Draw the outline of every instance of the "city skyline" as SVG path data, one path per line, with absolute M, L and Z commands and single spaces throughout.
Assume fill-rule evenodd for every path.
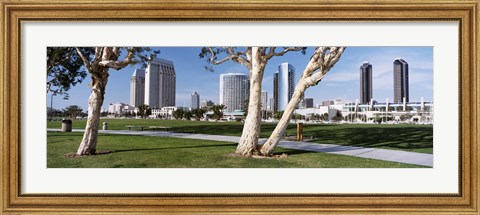
M 359 98 L 360 78 L 358 71 L 359 66 L 364 61 L 368 61 L 376 66 L 373 72 L 373 99 L 383 103 L 387 97 L 393 102 L 393 67 L 392 63 L 396 58 L 400 57 L 409 63 L 410 89 L 410 101 L 419 101 L 422 96 L 427 101 L 433 101 L 433 47 L 348 47 L 339 62 L 325 77 L 319 85 L 306 90 L 305 98 L 314 98 L 315 106 L 324 100 L 332 100 L 339 98 L 354 101 Z M 158 57 L 170 60 L 175 64 L 176 77 L 176 106 L 190 106 L 191 95 L 194 91 L 202 95 L 202 100 L 210 100 L 219 103 L 219 75 L 226 73 L 240 73 L 248 75 L 247 70 L 244 66 L 231 62 L 212 67 L 216 70 L 211 72 L 205 70 L 204 66 L 208 65 L 205 60 L 198 57 L 201 47 L 179 48 L 168 48 L 160 47 L 161 52 Z M 272 58 L 267 65 L 264 74 L 262 90 L 271 95 L 269 99 L 273 97 L 273 77 L 280 63 L 288 62 L 298 69 L 294 83 L 296 84 L 303 70 L 311 55 L 313 48 L 309 47 L 305 55 L 298 53 L 288 53 L 282 57 Z M 129 89 L 128 85 L 133 71 L 140 66 L 130 66 L 119 71 L 111 71 L 110 79 L 107 87 L 105 101 L 102 107 L 106 109 L 110 103 L 119 102 L 128 103 Z M 63 100 L 61 96 L 54 96 L 54 109 L 61 109 L 73 104 L 78 105 L 86 110 L 88 97 L 90 90 L 88 83 L 91 78 L 87 77 L 82 84 L 72 87 L 69 100 Z M 47 97 L 47 104 L 50 104 L 50 93 Z

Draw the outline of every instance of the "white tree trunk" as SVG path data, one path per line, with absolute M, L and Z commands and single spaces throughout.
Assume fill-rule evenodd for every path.
M 88 105 L 88 114 L 87 121 L 83 138 L 81 143 L 77 151 L 77 155 L 92 155 L 96 153 L 96 148 L 98 136 L 98 130 L 101 111 L 101 108 L 103 104 L 104 98 L 105 89 L 107 82 L 108 78 L 104 78 L 106 79 L 102 81 L 94 81 L 91 94 L 89 98 Z M 103 77 L 108 77 L 108 73 L 106 73 L 107 75 Z
M 293 93 L 292 97 L 283 113 L 282 117 L 269 138 L 262 146 L 260 150 L 260 154 L 266 156 L 271 155 L 273 151 L 278 144 L 281 138 L 285 136 L 285 132 L 288 126 L 288 124 L 294 111 L 296 106 L 300 101 L 307 87 L 306 86 L 305 82 L 300 81 L 300 82 L 295 89 L 294 93 Z
M 300 101 L 305 92 L 305 90 L 311 86 L 317 85 L 340 58 L 346 47 L 334 47 L 330 48 L 324 47 L 318 47 L 315 51 L 306 67 L 300 80 L 296 87 L 292 98 L 289 102 L 287 107 L 283 114 L 283 115 L 276 127 L 267 141 L 262 146 L 260 149 L 260 154 L 266 156 L 270 156 L 282 137 L 284 136 L 290 119 L 294 111 L 296 106 Z M 315 73 L 318 69 L 319 71 Z
M 258 139 L 260 134 L 261 120 L 261 88 L 262 83 L 264 68 L 264 64 L 259 56 L 258 47 L 252 47 L 252 68 L 250 78 L 250 92 L 249 99 L 248 112 L 243 129 L 242 135 L 236 149 L 235 154 L 241 156 L 250 156 L 257 153 L 258 147 Z

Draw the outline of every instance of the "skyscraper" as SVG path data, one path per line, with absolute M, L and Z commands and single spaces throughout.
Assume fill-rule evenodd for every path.
M 409 74 L 408 63 L 404 60 L 400 58 L 396 58 L 393 63 L 393 71 L 394 93 L 394 103 L 401 103 L 403 102 L 403 98 L 405 98 L 406 102 L 409 102 Z
M 274 108 L 274 104 L 275 102 L 274 98 L 270 98 L 270 99 L 269 103 L 270 101 L 269 111 L 275 112 Z
M 278 91 L 278 111 L 282 111 L 286 109 L 288 103 L 292 97 L 294 91 L 295 83 L 294 84 L 295 78 L 295 69 L 291 64 L 287 63 L 283 63 L 279 65 L 278 70 L 278 85 L 277 83 Z
M 244 110 L 244 107 L 249 96 L 249 80 L 247 76 L 243 74 L 239 73 L 229 73 L 225 74 L 220 74 L 220 99 L 219 103 L 225 105 L 226 107 L 225 111 L 230 112 L 237 110 Z
M 261 110 L 265 110 L 263 111 L 269 110 L 267 109 L 268 105 L 268 93 L 266 91 L 262 91 L 261 94 Z
M 372 98 L 372 66 L 368 61 L 364 61 L 360 68 L 360 102 L 361 104 L 365 104 L 369 103 Z
M 130 83 L 130 105 L 134 107 L 137 107 L 144 104 L 145 92 L 145 70 L 143 69 L 139 69 L 137 68 L 132 75 Z
M 313 98 L 305 98 L 304 101 L 304 108 L 313 108 L 314 104 Z
M 273 101 L 271 103 L 271 108 L 273 112 L 278 112 L 278 101 L 279 97 L 278 80 L 279 75 L 278 71 L 274 73 L 273 86 Z
M 169 106 L 175 106 L 176 79 L 176 75 L 174 67 L 173 62 L 168 60 L 156 58 L 149 63 L 146 70 L 145 75 L 145 104 L 149 105 L 149 107 L 155 109 L 164 107 Z
M 200 106 L 200 97 L 198 93 L 197 92 L 193 92 L 191 96 L 191 109 L 198 109 Z

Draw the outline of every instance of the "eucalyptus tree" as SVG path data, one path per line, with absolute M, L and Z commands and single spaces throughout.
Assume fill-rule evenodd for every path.
M 242 48 L 236 47 L 205 47 L 201 49 L 200 58 L 206 58 L 208 63 L 214 65 L 218 65 L 230 61 L 241 64 L 246 67 L 249 72 L 250 82 L 250 91 L 248 109 L 248 113 L 246 117 L 241 137 L 236 149 L 235 154 L 239 156 L 251 156 L 258 153 L 258 141 L 260 133 L 261 121 L 261 94 L 264 71 L 269 60 L 277 56 L 282 56 L 289 52 L 299 51 L 304 54 L 306 47 L 284 47 L 280 48 L 276 47 L 246 47 Z M 211 67 L 206 67 L 208 70 L 213 71 Z
M 47 71 L 53 77 L 52 80 L 59 80 L 51 82 L 50 86 L 58 86 L 68 90 L 67 86 L 73 85 L 79 82 L 80 78 L 87 76 L 80 71 L 86 70 L 91 77 L 91 84 L 90 82 L 91 91 L 88 102 L 88 112 L 87 121 L 83 138 L 77 151 L 77 155 L 88 155 L 95 154 L 97 142 L 100 113 L 104 100 L 105 92 L 111 70 L 120 70 L 126 66 L 139 63 L 146 64 L 151 59 L 155 57 L 160 51 L 149 48 L 135 47 L 70 47 L 66 48 L 50 47 L 46 49 L 48 54 L 47 65 Z M 74 73 L 62 74 L 58 73 L 60 71 L 67 71 L 78 71 Z M 47 81 L 47 89 L 52 89 L 49 86 Z M 57 74 L 54 74 L 56 70 Z
M 273 151 L 278 144 L 280 140 L 285 134 L 289 121 L 297 105 L 301 100 L 307 88 L 317 85 L 334 66 L 339 60 L 345 49 L 345 47 L 316 47 L 316 48 L 304 70 L 300 80 L 299 81 L 296 86 L 293 94 L 279 122 L 269 138 L 261 147 L 260 152 L 261 155 L 267 156 L 271 155 Z

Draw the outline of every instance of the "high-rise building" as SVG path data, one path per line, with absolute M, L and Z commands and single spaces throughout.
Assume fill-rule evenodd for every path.
M 156 109 L 168 106 L 175 106 L 176 79 L 176 75 L 174 67 L 173 62 L 168 60 L 156 58 L 150 61 L 147 67 L 145 74 L 145 104 L 149 105 L 149 108 Z
M 201 108 L 203 108 L 210 109 L 214 104 L 214 102 L 210 100 L 203 100 L 201 103 Z
M 306 98 L 303 100 L 304 106 L 304 108 L 313 108 L 314 104 L 313 98 Z
M 191 96 L 191 109 L 198 109 L 200 106 L 200 96 L 197 92 L 193 92 Z
M 145 95 L 145 70 L 143 69 L 139 69 L 137 68 L 132 75 L 130 82 L 130 106 L 137 107 L 144 104 L 145 100 L 144 101 Z
M 220 75 L 220 99 L 219 103 L 226 106 L 225 112 L 231 112 L 235 110 L 244 110 L 246 102 L 249 97 L 249 81 L 248 76 L 240 73 L 228 73 Z
M 275 102 L 274 98 L 270 98 L 270 102 L 269 111 L 275 112 L 274 108 L 274 104 Z
M 278 91 L 278 98 L 276 102 L 278 102 L 278 111 L 282 111 L 285 110 L 289 102 L 293 95 L 295 84 L 295 69 L 291 64 L 287 63 L 283 63 L 279 65 L 278 70 L 278 85 L 277 83 Z
M 269 110 L 267 109 L 268 107 L 268 93 L 266 91 L 262 91 L 261 94 L 261 110 L 265 110 L 263 111 Z
M 271 108 L 273 112 L 278 112 L 278 102 L 279 96 L 278 79 L 279 75 L 278 71 L 274 73 L 273 84 L 273 102 L 271 102 Z
M 322 106 L 325 106 L 334 105 L 334 101 L 329 100 L 325 100 L 323 101 L 322 102 Z
M 360 102 L 361 104 L 365 104 L 369 103 L 372 98 L 372 65 L 367 61 L 365 61 L 360 67 Z
M 402 103 L 404 98 L 406 103 L 410 102 L 409 101 L 409 74 L 408 63 L 404 60 L 400 58 L 396 58 L 393 63 L 393 71 L 394 93 L 394 103 Z

